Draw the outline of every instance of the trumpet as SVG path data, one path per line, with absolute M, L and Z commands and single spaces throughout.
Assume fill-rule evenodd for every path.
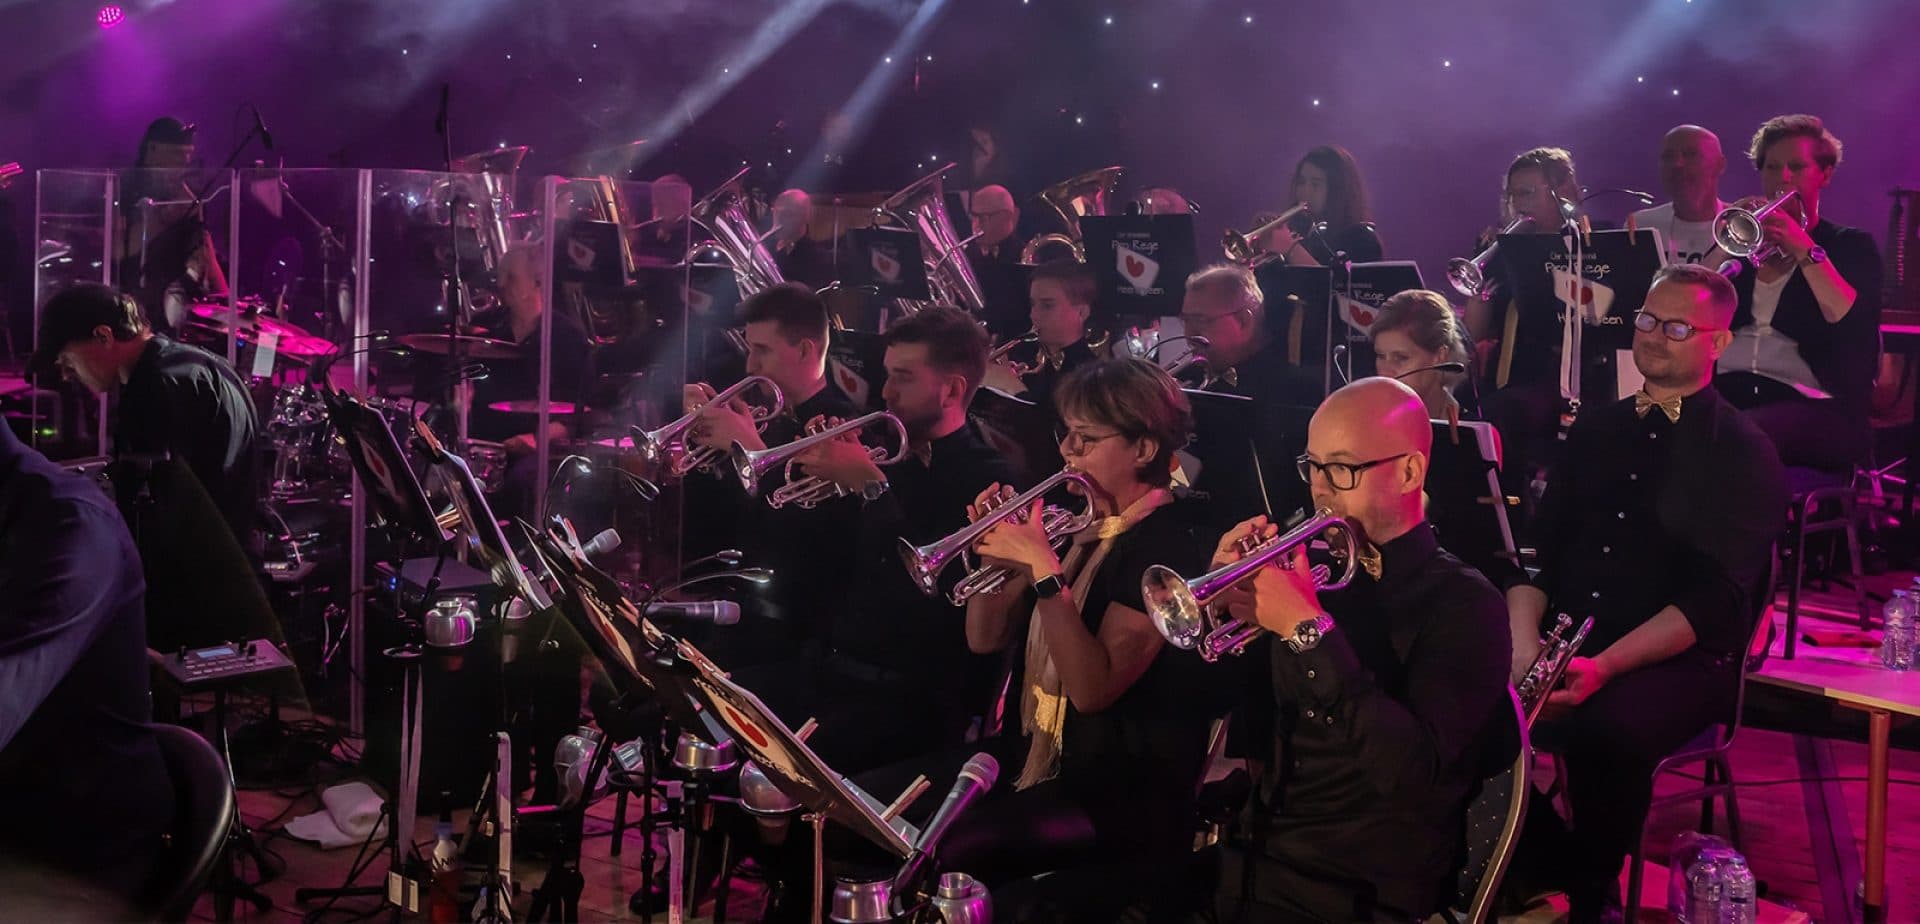
M 819 503 L 843 495 L 846 491 L 834 482 L 815 476 L 795 478 L 793 467 L 799 455 L 816 445 L 851 434 L 856 436 L 869 425 L 884 423 L 892 427 L 899 448 L 889 455 L 883 447 L 869 447 L 869 455 L 878 466 L 892 465 L 903 459 L 908 451 L 908 435 L 903 423 L 896 416 L 884 411 L 878 411 L 829 427 L 823 428 L 782 445 L 761 450 L 749 450 L 736 441 L 732 446 L 730 452 L 733 470 L 748 494 L 757 493 L 761 480 L 776 466 L 784 466 L 787 482 L 767 496 L 769 505 L 777 509 L 791 503 L 803 509 L 810 509 Z
M 1572 625 L 1571 617 L 1563 613 L 1558 616 L 1555 626 L 1542 641 L 1541 651 L 1515 686 L 1529 727 L 1545 705 L 1548 696 L 1557 686 L 1573 656 L 1578 650 L 1594 624 L 1592 616 L 1583 622 L 1571 639 L 1565 638 L 1565 633 Z
M 1448 262 L 1447 277 L 1453 288 L 1463 296 L 1471 297 L 1485 297 L 1489 291 L 1485 273 L 1498 251 L 1497 235 L 1495 240 L 1472 259 L 1454 258 Z M 1499 235 L 1511 234 L 1532 223 L 1532 217 L 1520 214 L 1498 232 Z
M 1764 220 L 1799 196 L 1797 190 L 1789 189 L 1757 208 L 1743 208 L 1736 205 L 1723 210 L 1716 215 L 1712 228 L 1713 238 L 1720 249 L 1733 257 L 1746 259 L 1756 266 L 1772 261 L 1783 252 L 1777 245 L 1765 241 Z M 1804 228 L 1805 214 L 1802 208 L 1797 217 Z
M 682 477 L 695 470 L 711 470 L 712 464 L 719 460 L 724 450 L 711 447 L 688 447 L 686 435 L 700 419 L 700 411 L 694 410 L 655 430 L 643 431 L 636 427 L 630 429 L 635 448 L 645 461 L 677 477 Z M 715 396 L 713 402 L 726 402 L 742 395 L 757 385 L 763 387 L 772 399 L 770 406 L 752 405 L 751 412 L 756 424 L 763 428 L 766 420 L 781 412 L 785 406 L 784 396 L 777 384 L 764 376 L 748 376 Z
M 1037 343 L 1040 338 L 1036 330 L 1029 331 L 1011 339 L 997 347 L 988 356 L 988 366 L 1005 361 L 1015 377 L 1022 378 L 1038 369 L 1040 365 L 1039 360 L 1032 364 L 1021 364 L 1008 359 L 1008 355 L 1015 349 L 1029 343 Z
M 993 504 L 981 517 L 955 533 L 929 544 L 917 547 L 905 538 L 899 540 L 900 555 L 915 583 L 929 596 L 937 594 L 939 577 L 956 557 L 970 557 L 970 550 L 981 537 L 1001 522 L 1024 515 L 1032 503 L 1063 484 L 1076 483 L 1091 498 L 1094 486 L 1085 475 L 1068 467 L 1002 503 Z M 971 568 L 949 594 L 949 599 L 955 606 L 964 605 L 973 596 L 998 592 L 1013 575 L 1007 568 L 986 565 Z M 1048 505 L 1042 512 L 1042 525 L 1049 541 L 1058 551 L 1075 534 L 1091 525 L 1093 517 L 1090 501 L 1088 509 L 1077 515 L 1057 506 Z
M 1258 242 L 1274 229 L 1290 222 L 1298 215 L 1312 215 L 1307 203 L 1302 202 L 1286 210 L 1279 215 L 1244 233 L 1229 229 L 1224 234 L 1222 240 L 1223 251 L 1229 260 L 1250 268 L 1256 268 L 1284 256 L 1264 250 Z
M 1359 562 L 1359 538 L 1353 523 L 1323 507 L 1290 531 L 1260 542 L 1250 535 L 1241 544 L 1243 558 L 1188 581 L 1165 565 L 1153 565 L 1142 575 L 1141 588 L 1144 602 L 1158 629 L 1170 644 L 1185 650 L 1195 650 L 1206 662 L 1240 653 L 1264 629 L 1232 618 L 1220 619 L 1214 611 L 1213 602 L 1221 594 L 1251 578 L 1260 569 L 1326 534 L 1334 559 L 1345 562 L 1341 575 L 1334 579 L 1331 569 L 1319 564 L 1312 569 L 1317 589 L 1329 591 L 1344 589 L 1354 576 Z

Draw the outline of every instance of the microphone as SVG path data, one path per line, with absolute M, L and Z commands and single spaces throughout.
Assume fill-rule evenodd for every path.
M 1741 275 L 1747 268 L 1747 262 L 1740 259 L 1728 259 L 1720 264 L 1717 270 L 1720 274 L 1731 280 Z
M 1458 361 L 1448 361 L 1410 370 L 1393 377 L 1398 381 L 1423 372 L 1432 371 L 1451 373 L 1460 373 L 1466 371 L 1466 364 Z
M 710 622 L 719 626 L 735 625 L 740 621 L 741 611 L 738 602 L 726 600 L 654 603 L 645 610 L 648 616 L 671 618 L 687 621 Z M 601 536 L 593 541 L 598 542 Z
M 612 528 L 607 528 L 582 545 L 581 550 L 587 558 L 592 559 L 609 553 L 620 547 L 622 539 L 617 530 Z
M 257 106 L 253 106 L 254 129 L 261 139 L 263 147 L 269 151 L 273 151 L 275 146 L 272 135 L 266 126 L 262 116 Z
M 955 820 L 971 803 L 991 790 L 997 781 L 999 770 L 997 762 L 989 753 L 976 753 L 961 769 L 955 783 L 938 810 L 913 846 L 913 854 L 891 884 L 891 910 L 897 915 L 906 913 L 913 886 L 933 870 L 936 854 L 940 843 Z

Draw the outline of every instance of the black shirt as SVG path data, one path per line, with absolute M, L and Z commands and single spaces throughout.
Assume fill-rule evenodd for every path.
M 779 618 L 784 619 L 803 638 L 824 637 L 835 609 L 832 604 L 852 570 L 861 503 L 857 496 L 830 499 L 809 510 L 790 504 L 775 510 L 764 502 L 767 493 L 786 483 L 782 474 L 763 480 L 760 496 L 751 499 L 742 534 L 752 563 L 775 569 L 776 579 L 768 586 L 767 597 Z M 780 446 L 801 436 L 806 422 L 816 417 L 852 419 L 860 415 L 853 403 L 829 378 L 821 391 L 769 421 L 761 437 L 768 447 Z
M 0 854 L 23 853 L 129 894 L 142 886 L 139 873 L 173 819 L 173 791 L 150 722 L 141 565 L 125 524 L 98 486 L 81 476 L 70 474 L 20 443 L 8 428 L 0 427 L 0 819 Z
M 1057 416 L 1053 403 L 1053 394 L 1059 382 L 1079 366 L 1093 362 L 1097 357 L 1083 338 L 1066 347 L 1058 353 L 1043 357 L 1042 348 L 1036 343 L 1015 348 L 1008 355 L 1014 363 L 1037 367 L 1021 378 L 1028 390 L 1022 397 L 1047 411 L 1050 416 Z
M 1600 652 L 1669 605 L 1676 606 L 1692 626 L 1700 648 L 1719 655 L 1741 652 L 1758 613 L 1755 598 L 1768 574 L 1770 547 L 1782 529 L 1788 497 L 1784 472 L 1767 437 L 1710 387 L 1686 398 L 1677 423 L 1656 409 L 1638 417 L 1632 398 L 1583 411 L 1569 433 L 1563 460 L 1551 473 L 1535 526 L 1539 572 L 1532 582 L 1548 596 L 1550 614 L 1566 612 L 1577 624 L 1589 615 L 1597 620 L 1582 650 Z
M 1333 265 L 1337 253 L 1344 254 L 1346 262 L 1357 263 L 1371 263 L 1383 260 L 1383 247 L 1372 222 L 1362 222 L 1325 234 L 1310 234 L 1303 238 L 1301 245 L 1322 265 Z
M 810 237 L 801 237 L 784 249 L 777 250 L 774 255 L 776 265 L 786 281 L 800 283 L 815 291 L 824 288 L 839 278 L 831 247 Z
M 487 368 L 487 377 L 476 381 L 469 430 L 475 438 L 498 441 L 534 431 L 537 418 L 534 414 L 495 411 L 489 405 L 505 401 L 531 401 L 538 398 L 541 363 L 541 329 L 537 323 L 525 338 L 519 341 L 519 355 L 510 359 L 491 359 L 479 361 Z M 579 320 L 568 312 L 557 312 L 552 319 L 549 400 L 577 405 L 585 399 L 593 381 L 592 343 Z
M 968 660 L 963 610 L 949 604 L 946 593 L 961 576 L 963 566 L 954 563 L 943 575 L 939 596 L 928 597 L 912 580 L 899 553 L 902 538 L 917 546 L 948 536 L 967 524 L 966 508 L 990 483 L 1023 484 L 1023 479 L 1008 460 L 987 443 L 971 419 L 957 431 L 932 441 L 929 462 L 912 455 L 883 471 L 891 488 L 877 500 L 865 503 L 861 511 L 856 560 L 847 585 L 848 607 L 834 621 L 832 636 L 836 652 L 868 664 L 908 673 L 933 689 L 958 689 Z
M 986 307 L 982 317 L 993 337 L 1002 340 L 1017 336 L 1030 328 L 1030 288 L 1031 268 L 1019 263 L 1023 241 L 1016 235 L 1003 240 L 990 255 L 979 249 L 977 244 L 968 246 L 965 256 L 980 287 Z
M 1270 644 L 1277 760 L 1270 765 L 1260 791 L 1271 813 L 1259 819 L 1259 854 L 1327 884 L 1333 919 L 1375 907 L 1422 918 L 1440 907 L 1464 840 L 1464 805 L 1475 779 L 1487 765 L 1507 700 L 1511 645 L 1506 606 L 1501 596 L 1482 576 L 1441 548 L 1425 523 L 1380 547 L 1382 575 L 1378 582 L 1360 573 L 1346 590 L 1321 596 L 1337 626 L 1311 651 L 1297 654 L 1282 644 Z
M 205 350 L 155 334 L 148 343 L 120 391 L 114 435 L 117 456 L 169 454 L 184 461 L 207 492 L 243 547 L 250 547 L 256 497 L 254 448 L 259 429 L 250 393 L 227 360 Z

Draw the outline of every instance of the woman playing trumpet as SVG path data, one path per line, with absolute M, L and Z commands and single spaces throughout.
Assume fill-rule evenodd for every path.
M 1364 181 L 1352 153 L 1337 145 L 1323 145 L 1310 149 L 1296 164 L 1290 188 L 1292 202 L 1306 205 L 1306 211 L 1292 221 L 1273 228 L 1260 240 L 1261 248 L 1294 266 L 1322 266 L 1331 264 L 1339 253 L 1349 262 L 1375 262 L 1382 259 L 1383 247 L 1370 218 Z M 1278 213 L 1256 216 L 1256 225 L 1264 224 Z
M 1054 396 L 1065 427 L 1059 446 L 1069 466 L 1085 476 L 1094 523 L 1058 555 L 1039 524 L 1042 502 L 988 530 L 974 548 L 985 564 L 1009 569 L 1013 576 L 998 593 L 974 595 L 967 603 L 967 645 L 979 655 L 1023 647 L 1008 705 L 1018 705 L 1018 735 L 1007 738 L 1003 777 L 1018 791 L 965 818 L 946 843 L 942 858 L 990 883 L 1042 870 L 1062 845 L 1041 832 L 1091 831 L 1101 858 L 1170 859 L 1191 848 L 1189 814 L 1205 755 L 1209 721 L 1222 710 L 1196 700 L 1205 695 L 1199 661 L 1170 651 L 1143 609 L 1139 588 L 1143 570 L 1155 563 L 1202 564 L 1206 540 L 1168 490 L 1177 449 L 1185 445 L 1192 426 L 1191 406 L 1172 379 L 1148 360 L 1128 358 L 1095 361 L 1064 378 Z M 967 513 L 976 520 L 1013 493 L 1003 485 L 983 490 Z

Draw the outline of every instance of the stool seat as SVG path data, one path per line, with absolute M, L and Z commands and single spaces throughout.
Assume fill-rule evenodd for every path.
M 1850 575 L 1861 629 L 1870 629 L 1874 619 L 1865 596 L 1859 535 L 1860 517 L 1854 474 L 1799 467 L 1787 467 L 1786 474 L 1791 495 L 1786 526 L 1779 548 L 1788 577 L 1788 596 L 1783 657 L 1793 659 L 1796 651 L 1800 596 L 1806 575 L 1805 549 L 1807 536 L 1833 532 L 1843 533 L 1847 544 Z

